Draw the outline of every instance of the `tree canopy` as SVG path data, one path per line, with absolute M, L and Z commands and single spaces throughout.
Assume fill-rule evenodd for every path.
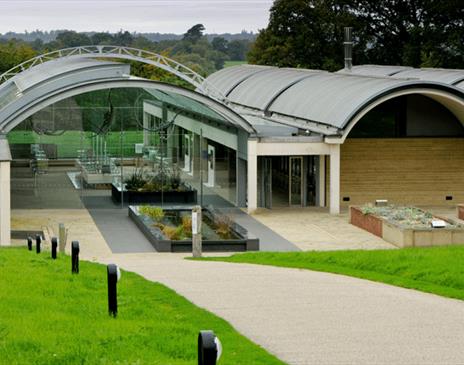
M 461 0 L 407 0 L 275 0 L 271 9 L 269 25 L 259 33 L 257 40 L 249 55 L 249 61 L 256 64 L 324 69 L 333 71 L 343 67 L 343 27 L 352 26 L 355 34 L 354 58 L 355 63 L 366 63 L 431 67 L 461 68 L 464 63 L 464 8 Z

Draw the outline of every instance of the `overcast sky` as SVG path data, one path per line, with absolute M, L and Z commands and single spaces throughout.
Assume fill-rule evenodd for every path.
M 273 0 L 77 0 L 0 0 L 0 33 L 11 31 L 19 32 L 36 30 L 69 29 L 80 31 L 107 31 L 114 32 L 121 29 L 140 32 L 154 32 L 183 34 L 191 26 L 198 23 L 204 24 L 208 33 L 236 33 L 243 30 L 256 31 L 265 27 L 268 21 L 269 13 Z

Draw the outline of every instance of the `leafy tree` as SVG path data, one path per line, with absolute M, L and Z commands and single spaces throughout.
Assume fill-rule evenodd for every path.
M 450 0 L 444 1 L 430 0 L 275 0 L 272 8 L 268 27 L 261 31 L 254 46 L 249 54 L 249 60 L 253 63 L 283 66 L 317 68 L 332 70 L 340 69 L 343 65 L 343 27 L 348 26 L 354 27 L 355 40 L 354 55 L 355 62 L 398 65 L 461 68 L 464 62 L 464 8 L 461 0 Z
M 91 41 L 91 44 L 96 45 L 112 45 L 114 42 L 114 38 L 110 33 L 106 32 L 97 32 L 90 37 Z
M 260 32 L 253 48 L 249 54 L 249 60 L 253 63 L 279 66 L 284 67 L 298 67 L 333 70 L 341 68 L 343 64 L 341 45 L 343 41 L 343 27 L 357 24 L 355 17 L 348 12 L 345 6 L 335 6 L 332 1 L 318 0 L 313 1 L 303 0 L 276 0 L 272 6 L 269 26 Z
M 183 40 L 188 42 L 195 43 L 202 39 L 204 35 L 203 33 L 205 30 L 205 28 L 203 24 L 198 24 L 196 25 L 195 25 L 187 31 L 188 32 L 184 34 Z
M 13 39 L 3 44 L 0 44 L 0 74 L 27 60 L 32 58 L 37 55 L 33 48 L 25 43 Z
M 226 53 L 227 51 L 228 46 L 228 42 L 225 38 L 221 37 L 216 37 L 212 40 L 211 44 L 214 50 L 219 52 Z
M 250 50 L 251 46 L 251 43 L 247 40 L 235 40 L 233 41 L 232 41 L 228 44 L 227 53 L 230 59 L 234 61 L 242 61 L 246 60 L 247 54 Z
M 78 46 L 87 45 L 91 44 L 91 42 L 90 38 L 86 35 L 82 33 L 78 33 L 74 31 L 65 31 L 57 35 L 55 43 L 56 42 L 59 46 L 61 48 L 77 47 Z

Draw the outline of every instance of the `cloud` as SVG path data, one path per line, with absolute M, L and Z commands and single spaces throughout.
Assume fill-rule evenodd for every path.
M 198 23 L 204 23 L 208 33 L 239 32 L 244 29 L 256 31 L 267 26 L 269 9 L 272 4 L 272 0 L 172 0 L 127 0 L 123 1 L 113 0 L 76 0 L 21 0 L 11 1 L 0 1 L 0 32 L 14 31 L 19 32 L 38 29 L 44 30 L 59 29 L 71 29 L 79 31 L 117 31 L 121 29 L 140 32 L 183 33 L 191 26 Z

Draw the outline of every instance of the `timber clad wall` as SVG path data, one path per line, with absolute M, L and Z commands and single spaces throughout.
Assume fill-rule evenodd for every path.
M 342 206 L 354 205 L 372 202 L 376 199 L 388 199 L 391 203 L 425 205 L 453 205 L 464 202 L 464 138 L 407 138 L 403 139 L 348 139 L 341 147 L 341 202 Z M 350 202 L 343 202 L 343 197 L 350 197 Z M 453 200 L 447 201 L 445 196 L 452 196 Z

